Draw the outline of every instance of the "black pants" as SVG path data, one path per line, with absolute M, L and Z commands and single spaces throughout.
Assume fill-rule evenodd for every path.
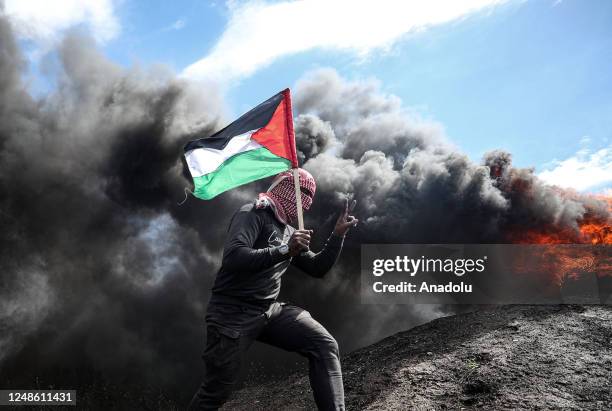
M 237 380 L 241 366 L 243 355 L 255 340 L 303 355 L 309 359 L 309 378 L 317 407 L 321 410 L 344 410 L 344 394 L 338 347 L 337 342 L 324 327 L 311 317 L 309 312 L 298 307 L 276 302 L 271 305 L 267 310 L 241 304 L 209 304 L 207 316 L 207 341 L 203 358 L 205 363 L 206 371 L 203 382 L 191 401 L 189 410 L 216 410 L 227 400 Z

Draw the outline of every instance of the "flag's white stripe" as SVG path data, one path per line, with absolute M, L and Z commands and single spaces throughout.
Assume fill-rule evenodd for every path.
M 224 162 L 229 158 L 237 154 L 263 147 L 258 143 L 250 138 L 257 130 L 252 130 L 241 135 L 233 137 L 228 143 L 225 148 L 221 150 L 209 148 L 197 148 L 185 153 L 186 162 L 193 178 L 213 172 Z

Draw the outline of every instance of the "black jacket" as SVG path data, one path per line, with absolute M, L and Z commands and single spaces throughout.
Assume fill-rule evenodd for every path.
M 278 221 L 270 208 L 256 209 L 252 203 L 243 206 L 232 218 L 224 248 L 223 259 L 213 287 L 211 301 L 222 300 L 224 296 L 236 298 L 246 302 L 267 303 L 276 300 L 280 291 L 281 277 L 291 263 L 311 276 L 322 277 L 329 271 L 339 256 L 344 238 L 332 234 L 321 251 L 317 253 L 310 251 L 295 257 L 280 254 L 279 250 L 280 244 L 287 244 L 295 229 Z

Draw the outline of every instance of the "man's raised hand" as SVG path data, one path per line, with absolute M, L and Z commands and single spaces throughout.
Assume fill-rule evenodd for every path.
M 333 233 L 338 236 L 344 236 L 349 229 L 357 224 L 358 220 L 353 215 L 349 215 L 352 210 L 349 210 L 349 203 L 348 199 L 345 199 L 344 205 L 336 222 L 336 224 Z

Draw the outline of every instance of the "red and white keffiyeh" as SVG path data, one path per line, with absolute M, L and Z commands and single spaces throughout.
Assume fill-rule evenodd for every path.
M 260 193 L 255 202 L 255 207 L 260 208 L 271 207 L 275 214 L 278 220 L 285 224 L 288 224 L 297 217 L 297 207 L 295 193 L 294 179 L 291 171 L 285 171 L 276 176 L 268 190 L 264 193 Z M 303 210 L 308 210 L 311 206 L 316 189 L 316 184 L 314 178 L 308 171 L 299 168 L 299 180 L 302 204 Z

